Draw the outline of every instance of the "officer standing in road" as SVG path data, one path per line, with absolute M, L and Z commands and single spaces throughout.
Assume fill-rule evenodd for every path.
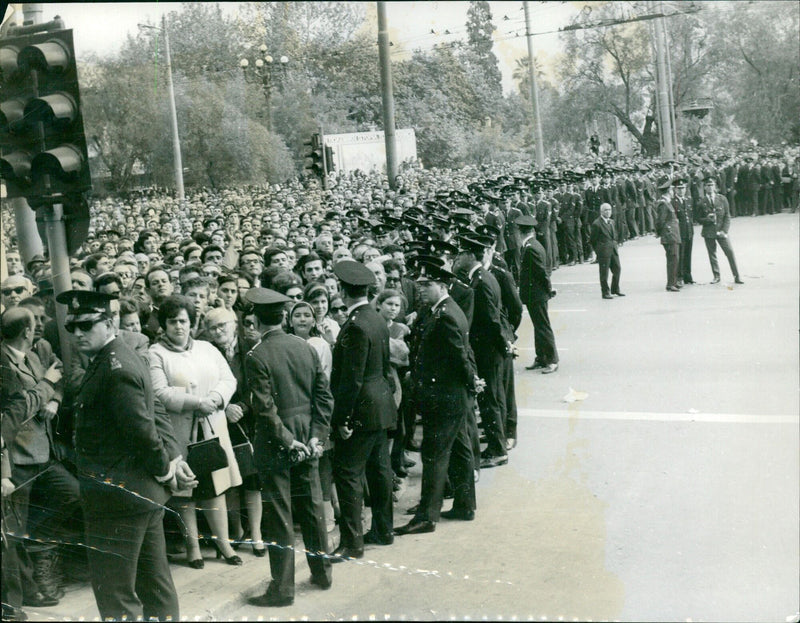
M 447 282 L 456 277 L 435 263 L 418 262 L 416 282 L 423 301 L 431 307 L 422 330 L 412 373 L 416 402 L 423 421 L 423 437 L 421 451 L 423 466 L 421 498 L 414 517 L 408 524 L 394 529 L 397 535 L 416 534 L 433 532 L 440 515 L 448 519 L 473 520 L 476 507 L 475 486 L 473 472 L 474 460 L 467 422 L 467 417 L 471 404 L 469 393 L 475 393 L 482 382 L 477 379 L 477 371 L 468 335 L 469 326 L 463 312 L 448 294 Z M 449 469 L 454 495 L 452 510 L 440 513 Z
M 711 176 L 707 176 L 704 181 L 706 194 L 701 203 L 700 220 L 703 225 L 701 233 L 706 245 L 713 276 L 712 283 L 718 283 L 720 279 L 720 271 L 716 253 L 717 244 L 721 247 L 728 260 L 736 284 L 742 284 L 733 249 L 728 234 L 730 226 L 730 215 L 727 201 L 725 197 L 717 193 L 715 179 Z
M 656 234 L 659 236 L 666 255 L 666 268 L 667 276 L 666 291 L 673 292 L 678 292 L 680 288 L 677 283 L 678 276 L 679 248 L 681 240 L 678 218 L 671 200 L 672 196 L 671 188 L 673 183 L 668 176 L 664 176 L 659 179 L 657 186 L 659 197 L 656 207 Z
M 341 509 L 340 525 L 341 541 L 334 553 L 334 562 L 363 557 L 364 544 L 389 545 L 393 540 L 392 473 L 390 461 L 388 430 L 396 425 L 397 414 L 394 399 L 389 357 L 389 331 L 386 323 L 367 300 L 367 288 L 376 282 L 373 273 L 361 263 L 342 259 L 333 269 L 341 284 L 344 304 L 348 306 L 347 319 L 340 332 L 334 348 L 330 387 L 335 400 L 332 420 L 335 436 L 333 471 Z M 372 528 L 364 535 L 362 526 L 363 482 L 365 476 L 369 489 L 372 514 Z
M 261 340 L 247 355 L 245 362 L 255 420 L 254 456 L 262 485 L 265 535 L 268 545 L 272 581 L 264 595 L 248 599 L 251 605 L 277 607 L 292 605 L 295 594 L 295 575 L 294 530 L 295 520 L 301 526 L 312 583 L 324 590 L 330 588 L 332 581 L 331 562 L 327 554 L 327 532 L 317 461 L 324 451 L 322 440 L 327 438 L 333 400 L 316 351 L 302 338 L 284 333 L 282 326 L 285 306 L 291 299 L 277 292 L 263 288 L 252 288 L 245 297 L 253 305 Z
M 180 455 L 171 459 L 174 437 L 168 441 L 165 418 L 158 419 L 149 369 L 145 361 L 116 336 L 113 305 L 118 304 L 113 296 L 95 292 L 71 290 L 58 294 L 57 301 L 67 306 L 66 330 L 73 335 L 76 348 L 91 359 L 76 397 L 76 424 L 75 435 L 80 495 L 85 517 L 87 549 L 93 589 L 101 618 L 114 620 L 165 619 L 179 620 L 179 605 L 167 558 L 163 527 L 164 505 L 170 496 L 167 486 L 173 489 L 197 486 L 194 476 Z

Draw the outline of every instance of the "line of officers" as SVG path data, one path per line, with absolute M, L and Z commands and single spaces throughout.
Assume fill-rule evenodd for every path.
M 254 606 L 283 607 L 294 602 L 294 524 L 300 524 L 313 585 L 322 590 L 331 588 L 333 563 L 363 558 L 365 545 L 390 545 L 396 535 L 434 532 L 439 519 L 471 521 L 476 512 L 475 477 L 478 468 L 504 465 L 517 437 L 512 362 L 514 331 L 522 317 L 518 296 L 514 326 L 509 321 L 491 264 L 494 242 L 477 234 L 457 238 L 458 246 L 438 240 L 419 241 L 409 267 L 419 305 L 411 338 L 412 418 L 423 417 L 421 498 L 409 523 L 394 527 L 390 430 L 405 427 L 394 401 L 394 382 L 390 367 L 388 326 L 367 298 L 376 276 L 362 263 L 344 259 L 334 266 L 348 314 L 333 351 L 333 364 L 329 383 L 315 350 L 302 338 L 285 333 L 282 328 L 289 297 L 264 288 L 252 288 L 248 293 L 262 338 L 246 357 L 250 399 L 256 420 L 253 449 L 260 476 L 271 577 L 264 594 L 249 599 Z M 113 295 L 72 289 L 56 297 L 67 309 L 65 326 L 88 365 L 75 397 L 75 443 L 79 490 L 91 584 L 103 620 L 180 619 L 179 602 L 167 560 L 163 523 L 165 504 L 173 491 L 198 485 L 198 478 L 180 452 L 168 417 L 155 398 L 148 366 L 118 334 L 119 301 Z M 333 473 L 340 504 L 340 543 L 330 552 L 317 464 L 329 433 L 333 440 Z M 34 338 L 34 321 L 22 309 L 14 308 L 3 315 L 4 344 L 18 347 L 8 354 L 23 369 L 31 366 L 30 345 Z M 46 402 L 62 379 L 48 373 L 23 397 Z M 12 412 L 3 424 L 3 437 L 14 438 L 28 423 Z M 361 523 L 366 489 L 372 521 L 367 531 Z M 481 455 L 475 400 L 488 447 Z M 441 512 L 447 483 L 453 491 L 453 508 Z M 4 608 L 4 618 L 25 619 L 20 607 Z M 12 410 L 29 411 L 29 403 L 10 402 Z M 506 284 L 516 294 L 512 276 L 505 270 Z M 25 540 L 25 535 L 10 533 L 3 535 Z M 401 430 L 395 443 L 406 443 Z

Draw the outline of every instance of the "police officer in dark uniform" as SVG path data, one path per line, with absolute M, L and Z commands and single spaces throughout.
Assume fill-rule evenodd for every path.
M 477 371 L 468 335 L 469 327 L 462 311 L 448 293 L 447 282 L 455 276 L 432 262 L 418 262 L 416 281 L 423 299 L 432 307 L 426 317 L 412 369 L 412 373 L 416 402 L 423 419 L 423 437 L 421 451 L 423 466 L 421 498 L 414 517 L 409 523 L 395 529 L 395 534 L 401 535 L 433 532 L 440 515 L 452 519 L 473 520 L 476 504 L 473 472 L 474 458 L 466 419 L 471 405 L 469 395 L 477 389 Z M 450 511 L 441 514 L 441 509 L 448 470 L 454 492 L 454 504 Z
M 351 260 L 343 260 L 334 265 L 334 272 L 341 282 L 344 303 L 348 306 L 348 319 L 342 327 L 334 349 L 330 386 L 335 400 L 331 424 L 334 428 L 335 445 L 333 463 L 333 473 L 341 508 L 340 525 L 341 541 L 334 553 L 334 562 L 363 557 L 364 544 L 390 544 L 393 540 L 392 476 L 389 447 L 388 430 L 396 425 L 397 414 L 393 396 L 394 385 L 390 374 L 388 326 L 367 300 L 367 288 L 376 282 L 373 273 L 362 264 Z M 363 480 L 365 476 L 368 483 L 372 514 L 372 528 L 364 535 L 361 517 L 363 501 Z
M 113 305 L 119 304 L 111 294 L 71 290 L 58 294 L 57 301 L 67 306 L 66 330 L 73 335 L 76 348 L 91 359 L 77 394 L 75 435 L 80 495 L 85 517 L 87 550 L 94 594 L 102 619 L 134 620 L 138 617 L 179 620 L 179 606 L 167 559 L 163 527 L 164 505 L 170 495 L 167 486 L 174 489 L 194 486 L 198 483 L 181 456 L 174 456 L 175 441 L 162 407 L 158 412 L 147 363 L 116 336 Z
M 252 605 L 275 607 L 288 606 L 294 602 L 295 586 L 294 524 L 296 519 L 302 531 L 312 583 L 323 589 L 330 588 L 332 581 L 331 562 L 327 554 L 327 534 L 317 460 L 323 453 L 323 440 L 327 438 L 333 400 L 316 351 L 304 339 L 285 333 L 281 328 L 285 306 L 291 299 L 277 292 L 262 288 L 252 288 L 245 297 L 252 304 L 262 340 L 247 353 L 245 362 L 255 420 L 254 456 L 262 485 L 265 535 L 268 545 L 272 581 L 264 595 L 248 599 Z

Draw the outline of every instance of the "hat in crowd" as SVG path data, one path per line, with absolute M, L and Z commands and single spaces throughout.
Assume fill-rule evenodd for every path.
M 687 182 L 685 178 L 681 176 L 676 176 L 673 181 L 672 184 L 674 186 L 684 186 L 688 183 Z
M 334 265 L 333 270 L 334 274 L 345 284 L 353 286 L 368 286 L 375 283 L 375 275 L 363 264 L 353 260 L 341 260 Z
M 421 254 L 425 254 L 432 255 L 448 253 L 453 254 L 457 253 L 458 249 L 456 246 L 448 242 L 441 240 L 429 240 L 425 241 L 411 241 L 406 244 L 407 248 L 411 250 L 416 250 Z
M 52 280 L 48 278 L 44 278 L 37 281 L 37 290 L 38 294 L 45 295 L 50 295 L 54 293 L 54 288 Z
M 490 247 L 491 242 L 487 243 L 483 237 L 476 237 L 458 236 L 459 248 L 462 251 L 466 251 L 475 253 L 479 255 L 484 253 L 485 250 Z
M 119 298 L 115 295 L 91 291 L 77 290 L 69 290 L 59 294 L 56 298 L 56 301 L 67 306 L 67 315 L 77 315 L 101 313 L 112 313 L 111 302 Z
M 672 183 L 670 176 L 664 175 L 659 177 L 656 184 L 658 189 L 663 190 L 671 187 Z
M 705 175 L 703 179 L 704 183 L 707 183 L 712 182 L 716 183 L 717 180 L 716 177 L 709 173 L 710 174 Z
M 40 264 L 45 264 L 47 261 L 43 255 L 37 254 L 30 259 L 26 265 L 26 269 L 29 274 L 31 272 L 35 265 Z
M 474 229 L 480 235 L 497 239 L 500 234 L 500 228 L 494 225 L 488 224 L 481 224 Z
M 293 300 L 290 298 L 276 291 L 266 288 L 257 287 L 259 288 L 250 288 L 245 295 L 246 300 L 256 306 L 267 306 L 282 305 Z
M 517 225 L 523 227 L 535 227 L 538 223 L 535 217 L 530 215 L 524 214 L 516 218 L 514 222 Z
M 414 273 L 414 278 L 416 282 L 425 281 L 433 281 L 446 282 L 455 278 L 455 275 L 435 263 L 431 263 L 423 261 L 418 261 Z

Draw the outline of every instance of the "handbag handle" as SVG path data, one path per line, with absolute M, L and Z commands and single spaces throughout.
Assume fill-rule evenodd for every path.
M 238 421 L 234 423 L 237 426 L 245 440 L 249 443 L 251 441 L 250 440 L 248 436 L 244 430 L 239 422 Z
M 202 418 L 206 419 L 208 425 L 211 432 L 211 437 L 215 437 L 216 433 L 209 419 L 208 419 L 210 414 L 203 414 L 199 415 L 195 411 L 193 418 L 192 437 L 197 441 L 199 429 L 199 419 Z

